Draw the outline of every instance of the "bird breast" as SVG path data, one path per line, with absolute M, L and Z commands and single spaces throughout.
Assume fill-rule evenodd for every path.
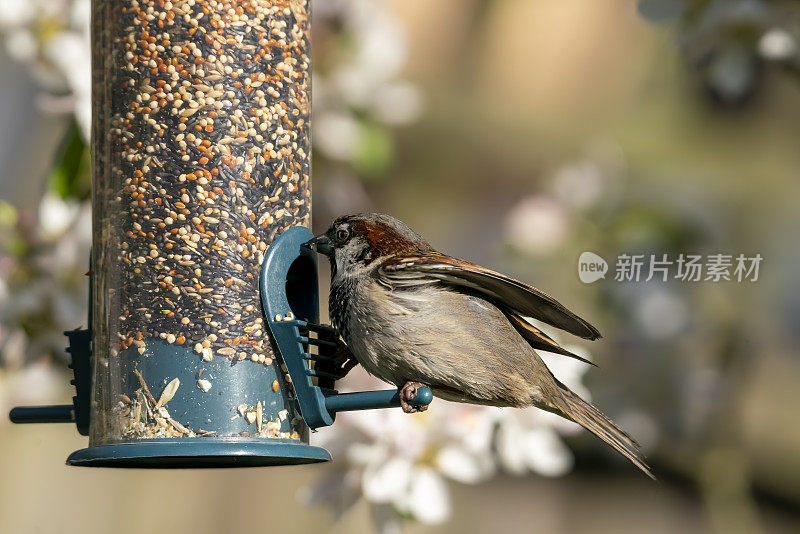
M 495 305 L 477 296 L 450 290 L 436 282 L 407 289 L 388 288 L 371 279 L 361 282 L 339 283 L 331 292 L 331 318 L 358 361 L 370 374 L 399 386 L 409 380 L 419 381 L 449 393 L 456 400 L 503 405 L 518 405 L 528 401 L 531 387 L 526 378 L 531 376 L 540 359 Z

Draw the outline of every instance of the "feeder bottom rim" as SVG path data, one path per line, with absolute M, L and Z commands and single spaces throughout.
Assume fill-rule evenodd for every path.
M 330 453 L 326 449 L 295 440 L 233 437 L 197 437 L 193 438 L 165 438 L 143 439 L 93 446 L 73 452 L 66 461 L 67 465 L 94 467 L 144 468 L 214 468 L 292 465 L 323 462 L 331 459 Z

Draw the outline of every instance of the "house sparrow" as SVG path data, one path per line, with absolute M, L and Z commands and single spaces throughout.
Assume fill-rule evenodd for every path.
M 419 387 L 428 386 L 436 396 L 446 400 L 504 407 L 534 406 L 572 420 L 604 440 L 652 478 L 636 441 L 589 403 L 584 401 L 552 375 L 535 348 L 587 361 L 564 349 L 524 318 L 529 316 L 590 341 L 601 337 L 597 329 L 542 291 L 488 269 L 435 251 L 428 242 L 397 219 L 381 214 L 342 216 L 324 233 L 305 244 L 329 258 L 332 271 L 329 301 L 330 318 L 354 357 L 369 373 L 400 388 L 401 405 L 406 413 L 418 410 L 409 404 Z

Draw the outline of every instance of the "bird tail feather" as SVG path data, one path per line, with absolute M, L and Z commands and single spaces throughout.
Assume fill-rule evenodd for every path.
M 596 408 L 579 397 L 560 382 L 558 384 L 561 389 L 563 403 L 559 402 L 559 410 L 570 419 L 583 427 L 604 441 L 624 456 L 651 478 L 655 479 L 644 459 L 637 442 L 628 434 Z

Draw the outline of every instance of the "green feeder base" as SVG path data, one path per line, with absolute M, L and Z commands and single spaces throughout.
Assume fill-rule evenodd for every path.
M 323 462 L 331 459 L 329 452 L 323 448 L 311 446 L 294 440 L 232 437 L 202 437 L 200 438 L 170 438 L 143 440 L 135 440 L 123 443 L 85 448 L 72 453 L 67 460 L 67 465 L 97 467 L 144 468 L 200 468 L 249 467 L 302 464 Z

